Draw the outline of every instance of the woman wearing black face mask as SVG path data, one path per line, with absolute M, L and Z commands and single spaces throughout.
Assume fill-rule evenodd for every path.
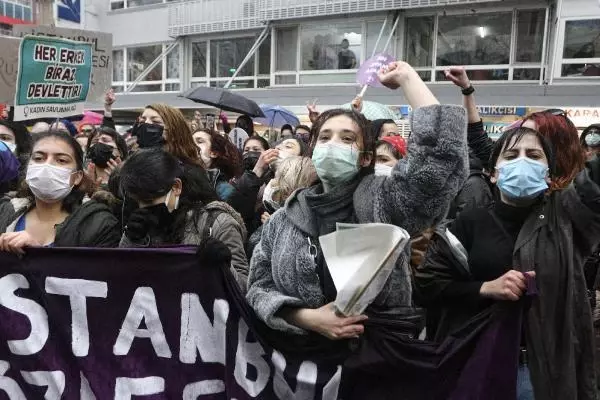
M 259 136 L 252 136 L 245 141 L 244 146 L 243 159 L 245 171 L 242 176 L 234 181 L 233 183 L 237 190 L 229 202 L 242 216 L 250 235 L 261 225 L 260 215 L 264 212 L 261 199 L 259 195 L 262 189 L 274 176 L 273 171 L 269 168 L 270 164 L 278 160 L 279 151 L 276 149 L 270 149 L 269 143 L 263 138 Z
M 244 247 L 246 232 L 242 219 L 229 205 L 218 201 L 215 193 L 202 170 L 182 163 L 168 153 L 160 149 L 141 150 L 130 156 L 122 166 L 119 173 L 121 190 L 126 199 L 132 199 L 137 202 L 140 208 L 132 212 L 127 221 L 120 247 L 150 247 L 164 245 L 201 245 L 207 238 L 213 238 L 225 243 L 232 255 L 232 270 L 241 288 L 245 291 L 248 267 Z
M 128 152 L 126 143 L 119 133 L 112 129 L 107 127 L 102 127 L 98 129 L 98 134 L 89 140 L 87 148 L 86 158 L 89 163 L 87 169 L 88 176 L 98 185 L 106 191 L 109 178 L 112 172 L 126 159 Z

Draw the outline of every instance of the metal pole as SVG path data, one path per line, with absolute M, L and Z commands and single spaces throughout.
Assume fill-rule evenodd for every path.
M 224 87 L 226 90 L 230 86 L 241 70 L 251 58 L 258 49 L 262 43 L 266 38 L 270 29 L 270 24 L 267 24 L 259 36 L 256 41 L 238 67 L 234 73 L 229 79 L 226 83 Z
M 379 43 L 382 37 L 383 33 L 388 21 L 389 15 L 389 13 L 388 13 L 380 29 L 379 34 L 375 43 L 372 53 L 371 57 L 373 57 L 376 53 Z
M 385 45 L 383 49 L 384 54 L 387 50 L 391 42 L 391 40 L 394 34 L 400 19 L 400 14 L 395 15 L 395 20 L 391 30 L 388 37 Z M 363 98 L 365 94 L 368 87 L 368 85 L 364 85 L 358 95 L 358 97 Z
M 181 42 L 182 38 L 178 38 L 175 42 L 171 43 L 156 59 L 144 69 L 140 75 L 125 89 L 125 93 L 129 92 L 140 82 L 147 76 L 149 72 L 157 66 L 175 47 L 179 46 L 180 42 Z

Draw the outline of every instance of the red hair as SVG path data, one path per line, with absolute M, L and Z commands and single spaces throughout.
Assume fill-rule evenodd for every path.
M 546 138 L 550 141 L 556 162 L 554 178 L 551 186 L 551 190 L 558 190 L 566 188 L 574 179 L 577 174 L 584 168 L 585 156 L 581 146 L 577 129 L 574 124 L 570 121 L 566 115 L 554 115 L 549 112 L 537 112 L 531 114 L 524 119 L 524 121 L 530 120 L 535 122 L 537 126 L 537 130 Z

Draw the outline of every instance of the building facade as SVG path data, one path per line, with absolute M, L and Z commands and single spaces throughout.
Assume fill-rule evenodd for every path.
M 231 87 L 258 102 L 280 104 L 302 114 L 307 101 L 318 98 L 321 106 L 334 106 L 349 102 L 360 89 L 355 83 L 357 66 L 374 53 L 383 51 L 408 62 L 416 68 L 442 102 L 460 102 L 460 96 L 455 87 L 444 79 L 443 69 L 451 65 L 465 65 L 477 89 L 477 102 L 483 105 L 545 107 L 600 107 L 600 3 L 596 0 L 517 1 L 471 0 L 201 0 L 179 1 L 157 0 L 87 0 L 95 10 L 99 29 L 113 33 L 113 88 L 119 93 L 118 108 L 139 108 L 151 102 L 164 102 L 183 108 L 195 107 L 177 95 L 184 89 L 201 85 L 223 87 L 235 73 Z M 364 98 L 392 105 L 406 104 L 400 92 L 370 88 Z M 144 71 L 156 58 L 162 58 L 152 70 Z M 242 62 L 251 50 L 255 50 L 241 69 Z M 148 72 L 140 82 L 133 84 L 143 72 Z M 264 38 L 258 47 L 256 40 Z

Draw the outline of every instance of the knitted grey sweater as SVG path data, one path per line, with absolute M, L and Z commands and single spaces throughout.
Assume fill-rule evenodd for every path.
M 353 194 L 354 217 L 361 223 L 377 222 L 394 224 L 407 230 L 411 235 L 432 226 L 443 218 L 451 201 L 466 180 L 468 169 L 465 110 L 458 106 L 434 105 L 414 110 L 411 120 L 412 135 L 409 140 L 407 157 L 400 161 L 389 177 L 370 175 L 363 177 Z M 285 207 L 277 211 L 263 228 L 261 241 L 255 249 L 251 260 L 248 284 L 247 300 L 261 319 L 271 327 L 275 329 L 301 334 L 305 331 L 288 323 L 276 313 L 283 307 L 317 308 L 324 305 L 326 301 L 321 289 L 314 259 L 310 252 L 308 221 L 312 218 L 309 208 L 296 205 L 298 194 L 288 199 Z M 408 259 L 402 258 L 375 302 L 378 306 L 389 307 L 412 306 L 411 285 Z

